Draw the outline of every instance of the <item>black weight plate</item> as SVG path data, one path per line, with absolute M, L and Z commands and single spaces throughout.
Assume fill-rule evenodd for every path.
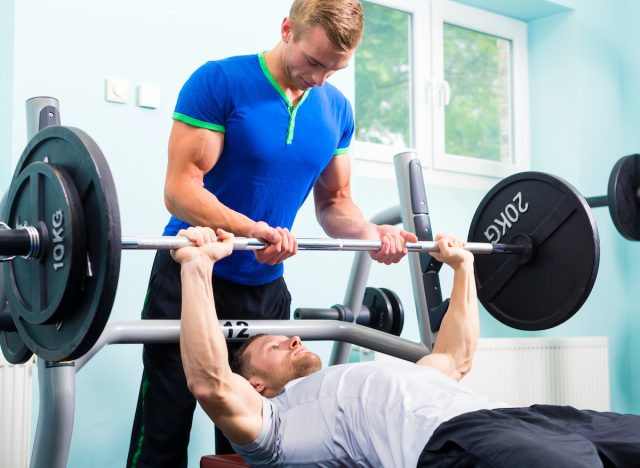
M 85 223 L 78 193 L 73 183 L 65 172 L 43 162 L 34 162 L 24 169 L 12 183 L 7 203 L 6 218 L 10 226 L 15 227 L 22 225 L 39 226 L 42 235 L 43 253 L 38 259 L 26 259 L 18 257 L 7 265 L 7 289 L 13 293 L 9 295 L 10 307 L 15 320 L 19 317 L 31 324 L 56 323 L 62 320 L 65 312 L 72 307 L 83 276 L 86 259 L 85 242 Z
M 575 188 L 558 177 L 536 172 L 524 172 L 505 178 L 489 191 L 480 204 L 471 223 L 468 239 L 475 242 L 521 243 L 530 240 L 533 246 L 533 256 L 507 254 L 475 255 L 475 272 L 479 300 L 491 314 L 506 325 L 523 330 L 543 330 L 559 325 L 575 314 L 589 296 L 597 275 L 600 249 L 597 228 L 588 204 Z
M 379 288 L 386 296 L 391 306 L 392 312 L 392 325 L 390 333 L 396 336 L 400 336 L 403 329 L 404 323 L 404 310 L 400 299 L 395 292 L 387 288 Z
M 370 313 L 369 316 L 370 317 L 368 327 L 389 333 L 391 333 L 393 323 L 392 318 L 393 316 L 391 303 L 387 295 L 377 288 L 367 287 L 363 299 L 363 306 L 367 307 Z
M 615 226 L 622 236 L 630 240 L 640 240 L 640 154 L 634 154 L 620 159 L 615 165 L 610 175 L 608 186 L 608 203 L 611 216 Z
M 0 348 L 6 361 L 12 364 L 21 364 L 28 361 L 34 353 L 29 349 L 16 331 L 6 329 L 2 328 L 0 332 Z M 9 321 L 7 327 L 15 327 L 8 308 L 6 293 L 4 276 L 1 268 L 0 270 L 0 317 L 0 323 L 4 327 L 6 318 Z M 1 217 L 6 205 L 7 193 L 0 200 L 0 215 Z M 9 313 L 9 318 L 4 315 Z M 4 221 L 4 219 L 0 219 L 0 221 Z
M 26 345 L 17 332 L 5 331 L 0 331 L 0 346 L 3 355 L 6 361 L 12 364 L 22 364 L 28 361 L 32 357 L 33 353 Z
M 86 246 L 87 253 L 83 277 L 71 310 L 65 311 L 62 322 L 50 324 L 31 324 L 21 318 L 16 321 L 16 327 L 27 345 L 41 358 L 48 361 L 72 360 L 86 353 L 98 339 L 108 320 L 115 296 L 119 272 L 121 248 L 120 218 L 114 181 L 105 158 L 95 142 L 83 131 L 72 127 L 52 126 L 41 130 L 28 144 L 16 168 L 13 181 L 17 180 L 22 172 L 31 164 L 38 161 L 45 162 L 65 171 L 69 175 L 79 194 L 85 218 Z M 13 294 L 9 288 L 8 295 Z

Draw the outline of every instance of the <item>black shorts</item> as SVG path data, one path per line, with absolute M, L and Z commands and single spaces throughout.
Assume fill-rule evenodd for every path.
M 216 310 L 219 319 L 247 319 L 286 320 L 290 318 L 290 306 L 291 298 L 283 277 L 264 285 L 254 286 L 242 285 L 213 275 L 212 280 Z M 158 251 L 152 269 L 149 282 L 149 287 L 141 315 L 143 319 L 179 319 L 181 311 L 181 292 L 180 265 L 171 259 L 169 251 Z
M 581 410 L 566 406 L 535 405 L 531 407 L 475 411 L 458 416 L 440 425 L 429 440 L 419 459 L 418 467 L 434 466 L 441 467 L 538 467 L 542 468 L 615 467 L 640 467 L 640 416 L 616 413 Z

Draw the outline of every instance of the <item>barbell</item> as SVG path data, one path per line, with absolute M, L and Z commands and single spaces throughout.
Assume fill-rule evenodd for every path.
M 98 339 L 108 320 L 115 296 L 119 272 L 121 250 L 169 250 L 186 245 L 189 241 L 181 237 L 146 238 L 140 237 L 121 237 L 119 211 L 114 181 L 105 158 L 96 143 L 83 131 L 73 127 L 53 126 L 44 129 L 31 139 L 18 162 L 8 193 L 6 208 L 2 217 L 8 226 L 0 231 L 0 255 L 7 257 L 2 269 L 13 327 L 7 326 L 1 333 L 2 352 L 23 363 L 33 352 L 46 361 L 72 360 L 86 353 Z M 570 185 L 557 178 L 537 173 L 523 173 L 532 180 L 534 190 L 522 192 L 512 178 L 509 187 L 520 190 L 520 198 L 506 192 L 506 205 L 489 193 L 475 216 L 466 248 L 477 254 L 507 254 L 476 256 L 476 275 L 480 285 L 479 292 L 493 289 L 490 299 L 480 299 L 491 313 L 493 302 L 509 309 L 519 309 L 524 301 L 532 301 L 527 310 L 535 317 L 523 327 L 527 329 L 561 323 L 576 311 L 589 294 L 597 273 L 599 250 L 597 231 L 586 202 Z M 380 241 L 325 239 L 298 239 L 299 250 L 378 250 Z M 522 287 L 531 288 L 553 276 L 556 287 L 571 297 L 553 304 L 556 309 L 530 295 L 521 296 Z M 554 190 L 545 189 L 545 197 L 555 198 L 554 209 L 563 216 L 550 216 L 537 192 L 538 184 L 553 186 Z M 258 239 L 235 238 L 233 250 L 256 250 L 265 247 Z M 434 242 L 418 242 L 407 245 L 412 252 L 434 252 L 437 248 Z M 581 249 L 557 249 L 557 243 L 571 243 L 574 237 L 581 237 Z M 520 321 L 494 314 L 505 323 L 520 326 Z M 506 229 L 498 239 L 481 235 Z M 571 266 L 579 257 L 586 259 L 575 272 Z M 582 291 L 576 302 L 573 292 L 577 287 Z M 563 268 L 552 275 L 547 272 L 554 267 Z M 480 257 L 491 258 L 491 262 L 479 262 Z M 491 279 L 486 285 L 483 278 L 488 275 Z M 569 195 L 569 204 L 562 202 Z

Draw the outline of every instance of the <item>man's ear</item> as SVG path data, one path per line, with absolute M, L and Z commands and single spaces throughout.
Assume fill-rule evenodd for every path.
M 293 35 L 292 26 L 292 22 L 290 18 L 286 16 L 283 20 L 281 27 L 281 38 L 284 43 L 288 43 L 291 39 Z
M 253 387 L 260 395 L 264 395 L 264 393 L 266 390 L 266 386 L 265 382 L 261 379 L 257 377 L 254 376 L 249 379 L 249 382 Z

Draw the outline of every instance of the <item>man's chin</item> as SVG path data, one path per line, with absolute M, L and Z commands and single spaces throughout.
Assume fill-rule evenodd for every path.
M 322 368 L 322 364 L 320 359 L 318 355 L 309 351 L 303 351 L 295 357 L 299 358 L 294 361 L 294 365 L 296 370 L 296 375 L 299 377 L 303 377 L 311 374 L 312 373 L 316 372 Z
M 298 84 L 298 89 L 302 91 L 306 91 L 309 90 L 314 87 L 314 86 L 310 84 L 303 80 L 302 79 L 299 85 Z

